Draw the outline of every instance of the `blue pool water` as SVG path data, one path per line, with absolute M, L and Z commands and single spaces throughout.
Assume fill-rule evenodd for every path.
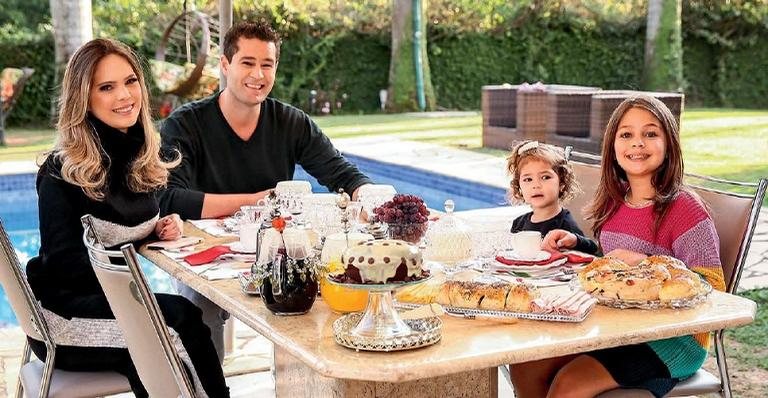
M 442 210 L 444 200 L 453 199 L 456 205 L 456 211 L 499 206 L 505 204 L 505 193 L 503 189 L 408 167 L 389 164 L 351 155 L 345 155 L 376 183 L 394 185 L 398 192 L 417 194 L 422 197 L 430 208 Z M 37 254 L 40 245 L 38 228 L 37 197 L 34 187 L 35 179 L 34 174 L 0 176 L 0 216 L 22 265 Z M 155 292 L 173 292 L 171 277 L 144 259 L 141 264 Z M 0 287 L 0 327 L 18 324 L 4 293 Z M 294 178 L 309 180 L 312 184 L 314 192 L 327 192 L 326 188 L 321 185 L 301 168 L 297 168 Z

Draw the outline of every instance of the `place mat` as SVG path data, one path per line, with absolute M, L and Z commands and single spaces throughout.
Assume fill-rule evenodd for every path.
M 238 236 L 238 234 L 225 228 L 225 219 L 203 219 L 201 220 L 187 220 L 192 224 L 201 230 L 207 233 L 216 237 L 234 237 Z
M 212 248 L 200 251 L 192 254 L 193 256 L 203 254 L 200 258 L 205 257 L 213 257 L 209 253 L 223 252 L 220 255 L 213 258 L 208 262 L 191 265 L 184 259 L 191 254 L 162 250 L 159 252 L 172 259 L 187 269 L 208 280 L 233 279 L 237 278 L 239 273 L 244 270 L 250 270 L 250 264 L 246 262 L 248 260 L 235 253 L 231 253 L 224 249 L 214 249 L 218 247 L 229 248 L 226 246 L 215 246 Z

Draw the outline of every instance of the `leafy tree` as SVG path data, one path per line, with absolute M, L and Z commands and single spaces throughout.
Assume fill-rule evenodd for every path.
M 683 91 L 682 47 L 681 26 L 681 0 L 650 0 L 648 4 L 648 13 L 646 31 L 644 74 L 644 85 L 646 89 L 656 91 Z

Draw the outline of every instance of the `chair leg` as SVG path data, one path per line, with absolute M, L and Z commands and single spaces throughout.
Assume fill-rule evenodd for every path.
M 714 345 L 719 374 L 722 390 L 720 394 L 722 398 L 732 398 L 732 394 L 728 369 L 724 348 L 723 341 L 724 330 L 719 330 L 715 332 L 714 339 Z
M 31 351 L 28 341 L 27 342 L 25 338 L 25 342 L 20 363 L 19 373 L 17 377 L 16 398 L 24 398 L 23 391 L 23 387 L 21 373 L 21 368 L 28 362 L 30 357 Z
M 44 398 L 48 397 L 53 374 L 54 370 L 55 356 L 55 345 L 51 344 L 46 344 L 47 351 L 45 364 L 43 372 L 39 394 L 39 398 Z

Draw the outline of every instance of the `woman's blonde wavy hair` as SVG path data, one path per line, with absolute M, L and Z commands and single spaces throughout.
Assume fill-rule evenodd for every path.
M 127 179 L 127 186 L 134 192 L 150 192 L 166 186 L 169 170 L 180 163 L 180 156 L 169 162 L 163 161 L 160 156 L 160 140 L 151 118 L 148 92 L 141 66 L 135 53 L 123 43 L 110 39 L 98 38 L 90 41 L 79 48 L 72 56 L 64 73 L 58 105 L 58 120 L 57 125 L 58 135 L 51 154 L 61 162 L 61 177 L 69 183 L 79 186 L 89 198 L 99 201 L 104 200 L 108 164 L 104 162 L 98 136 L 87 118 L 92 81 L 97 65 L 105 56 L 112 54 L 119 55 L 130 64 L 141 85 L 141 107 L 138 119 L 144 130 L 145 142 L 131 166 Z

